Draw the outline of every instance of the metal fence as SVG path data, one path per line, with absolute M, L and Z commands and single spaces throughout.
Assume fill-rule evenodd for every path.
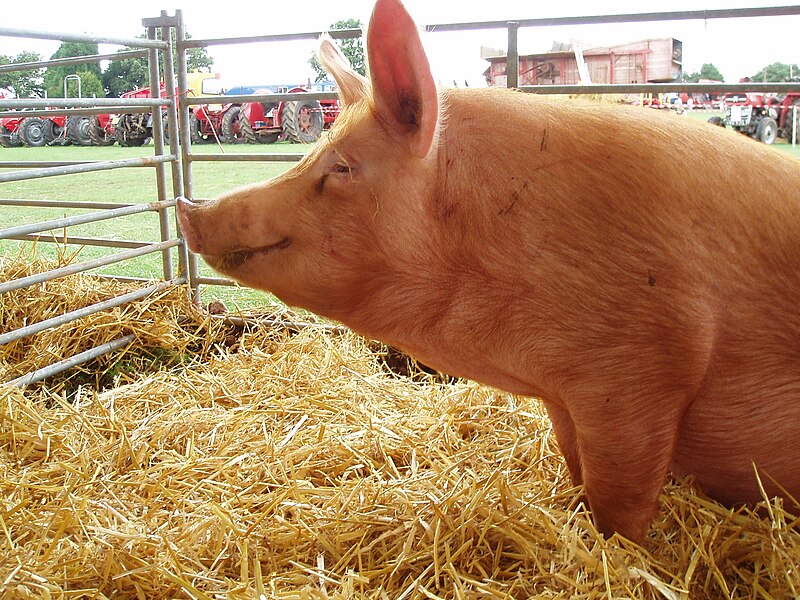
M 113 161 L 41 163 L 0 161 L 0 168 L 16 169 L 0 173 L 0 183 L 102 170 L 145 167 L 155 169 L 156 202 L 141 204 L 15 200 L 0 200 L 0 206 L 53 207 L 66 210 L 92 208 L 93 212 L 18 226 L 0 231 L 0 239 L 52 242 L 55 238 L 42 232 L 144 212 L 154 212 L 158 218 L 161 242 L 153 243 L 65 236 L 57 240 L 63 243 L 114 247 L 123 250 L 102 258 L 69 265 L 58 270 L 0 283 L 0 294 L 38 284 L 68 274 L 90 270 L 149 253 L 162 252 L 163 280 L 149 283 L 137 291 L 12 331 L 0 332 L 0 345 L 82 317 L 127 303 L 172 286 L 188 283 L 195 301 L 200 302 L 202 285 L 233 285 L 228 279 L 201 276 L 196 256 L 188 253 L 179 234 L 173 235 L 171 228 L 175 198 L 181 195 L 195 200 L 192 172 L 193 163 L 201 161 L 298 161 L 303 154 L 193 153 L 188 123 L 192 107 L 204 104 L 335 98 L 335 93 L 323 93 L 188 97 L 187 49 L 233 44 L 272 43 L 317 39 L 323 32 L 212 39 L 187 39 L 181 10 L 171 17 L 164 10 L 158 18 L 143 20 L 148 39 L 125 39 L 0 28 L 0 35 L 55 40 L 115 44 L 139 49 L 120 53 L 47 61 L 33 64 L 0 66 L 0 72 L 128 58 L 147 54 L 152 98 L 130 99 L 88 99 L 0 100 L 0 118 L 23 108 L 29 116 L 53 114 L 44 109 L 58 108 L 60 114 L 96 114 L 109 111 L 122 113 L 153 112 L 153 156 Z M 689 11 L 427 25 L 424 30 L 432 33 L 504 28 L 507 32 L 507 84 L 525 92 L 556 94 L 659 93 L 669 92 L 720 93 L 739 91 L 800 92 L 799 83 L 699 84 L 682 83 L 609 85 L 518 86 L 518 32 L 520 28 L 636 22 L 699 20 L 800 15 L 800 6 L 762 8 Z M 135 339 L 131 334 L 10 382 L 21 387 L 129 344 Z M 363 34 L 359 28 L 326 32 L 335 39 L 357 38 Z M 164 117 L 172 133 L 167 150 L 164 138 Z M 171 32 L 175 32 L 177 64 L 173 64 Z M 160 98 L 160 82 L 163 78 L 165 90 L 177 92 Z M 178 274 L 173 269 L 173 250 L 178 254 Z M 160 57 L 165 71 L 159 72 Z

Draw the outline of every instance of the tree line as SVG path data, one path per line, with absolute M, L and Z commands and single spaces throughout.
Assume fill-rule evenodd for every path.
M 65 97 L 64 79 L 69 75 L 78 75 L 81 82 L 80 91 L 82 97 L 118 97 L 125 92 L 149 85 L 149 71 L 147 58 L 127 58 L 120 60 L 108 61 L 108 65 L 104 70 L 100 61 L 64 66 L 51 66 L 45 69 L 33 69 L 0 73 L 0 88 L 19 98 Z M 49 60 L 72 57 L 98 55 L 97 43 L 64 42 Z M 189 71 L 210 71 L 214 61 L 205 48 L 187 49 L 187 66 Z M 33 52 L 22 52 L 14 56 L 0 54 L 0 65 L 36 62 L 43 60 L 40 54 Z M 66 97 L 78 97 L 78 85 L 74 78 L 67 81 Z M 125 47 L 118 52 L 132 50 Z

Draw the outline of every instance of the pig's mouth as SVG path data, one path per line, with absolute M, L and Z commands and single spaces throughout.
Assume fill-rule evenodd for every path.
M 249 248 L 235 251 L 221 255 L 206 258 L 217 268 L 224 271 L 236 269 L 256 255 L 261 254 L 267 254 L 273 251 L 287 248 L 292 242 L 291 238 L 287 237 L 274 244 L 253 248 Z

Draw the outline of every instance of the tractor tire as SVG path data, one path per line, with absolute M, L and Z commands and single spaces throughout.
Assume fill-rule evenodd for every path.
M 281 113 L 283 130 L 286 137 L 295 143 L 315 143 L 322 134 L 324 123 L 322 108 L 319 102 L 311 100 L 299 100 L 297 101 L 285 102 Z
M 724 128 L 726 127 L 725 123 L 723 118 L 719 116 L 714 116 L 710 118 L 709 117 L 708 122 L 710 124 Z
M 756 131 L 756 139 L 757 139 L 765 144 L 769 145 L 773 144 L 777 136 L 778 129 L 776 121 L 769 117 L 765 117 L 758 123 Z
M 89 136 L 91 139 L 93 145 L 98 146 L 109 146 L 114 144 L 116 140 L 113 134 L 101 127 L 99 120 L 95 115 L 90 118 L 90 126 L 88 130 Z
M 121 129 L 115 129 L 114 136 L 118 144 L 122 147 L 138 147 L 144 145 L 147 140 L 147 137 L 135 137 L 126 135 L 125 131 Z
M 47 142 L 45 134 L 44 120 L 38 117 L 27 117 L 19 124 L 19 137 L 23 145 L 30 147 L 40 147 L 45 146 Z
M 191 142 L 194 144 L 201 144 L 212 143 L 214 139 L 213 135 L 204 135 L 202 132 L 202 125 L 199 118 L 193 113 L 191 113 L 189 119 L 190 132 Z
M 89 132 L 91 127 L 91 120 L 89 116 L 82 116 L 78 115 L 69 117 L 66 122 L 67 138 L 74 146 L 92 146 L 92 139 Z
M 65 127 L 60 126 L 54 121 L 50 119 L 45 119 L 43 124 L 44 128 L 44 133 L 46 141 L 46 145 L 50 146 L 53 145 L 69 145 L 69 140 L 67 139 Z
M 280 133 L 275 133 L 271 132 L 267 133 L 263 132 L 256 133 L 253 128 L 250 122 L 244 114 L 240 114 L 239 119 L 239 127 L 244 140 L 248 143 L 253 144 L 259 143 L 264 144 L 274 143 L 280 137 Z
M 8 148 L 20 147 L 23 145 L 19 137 L 18 130 L 12 131 L 4 126 L 0 126 L 0 146 Z
M 237 106 L 233 106 L 224 114 L 222 122 L 222 136 L 224 142 L 234 144 L 243 143 L 247 141 L 243 134 L 240 122 L 240 113 L 241 109 Z

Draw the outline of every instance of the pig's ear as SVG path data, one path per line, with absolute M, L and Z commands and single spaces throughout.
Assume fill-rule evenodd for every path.
M 318 54 L 318 59 L 324 68 L 336 81 L 339 91 L 340 98 L 345 105 L 350 105 L 367 96 L 369 87 L 366 79 L 353 70 L 347 59 L 326 34 L 321 39 Z
M 435 134 L 438 114 L 438 95 L 427 58 L 424 52 L 417 27 L 399 0 L 377 0 L 370 22 L 367 39 L 368 63 L 376 112 L 389 128 L 405 136 L 414 155 L 424 157 L 430 149 Z

